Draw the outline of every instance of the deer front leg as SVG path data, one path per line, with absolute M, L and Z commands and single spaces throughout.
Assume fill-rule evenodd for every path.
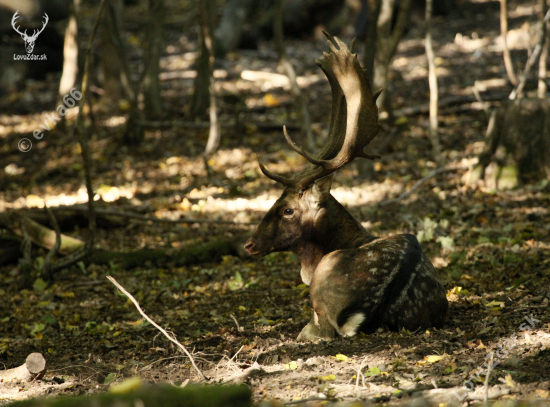
M 334 328 L 330 323 L 324 314 L 319 313 L 319 314 L 314 311 L 312 319 L 302 330 L 298 337 L 297 336 L 297 341 L 312 341 L 316 340 L 323 339 L 329 340 L 335 338 L 336 332 Z

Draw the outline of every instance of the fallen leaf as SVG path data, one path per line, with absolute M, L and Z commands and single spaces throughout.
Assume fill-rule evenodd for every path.
M 435 363 L 441 360 L 445 356 L 437 355 L 429 355 L 424 357 L 425 360 L 430 363 Z

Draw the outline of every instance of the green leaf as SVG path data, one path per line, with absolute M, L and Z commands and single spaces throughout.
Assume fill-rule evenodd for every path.
M 104 380 L 104 384 L 108 384 L 112 382 L 116 379 L 116 373 L 109 373 Z
M 36 291 L 43 291 L 48 287 L 48 283 L 46 282 L 41 278 L 37 278 L 34 282 L 33 285 L 33 289 Z
M 290 370 L 296 370 L 298 367 L 297 362 L 293 361 L 292 360 L 289 364 L 285 364 L 285 369 Z
M 375 366 L 375 367 L 370 368 L 365 372 L 365 376 L 368 377 L 379 375 L 381 372 L 379 368 Z
M 242 283 L 243 280 L 241 275 L 238 270 L 235 275 L 235 281 L 238 283 Z

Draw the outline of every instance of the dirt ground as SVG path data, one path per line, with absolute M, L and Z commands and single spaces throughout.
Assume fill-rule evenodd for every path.
M 22 364 L 30 352 L 42 352 L 49 365 L 45 378 L 33 383 L 0 383 L 0 404 L 35 396 L 96 393 L 135 375 L 150 383 L 201 382 L 186 356 L 162 336 L 105 277 L 111 275 L 137 299 L 146 314 L 176 337 L 191 353 L 209 383 L 245 382 L 251 386 L 255 402 L 273 405 L 304 399 L 344 401 L 369 400 L 376 403 L 403 404 L 419 394 L 439 406 L 483 400 L 486 364 L 493 357 L 495 364 L 488 382 L 489 396 L 497 400 L 537 400 L 546 404 L 550 398 L 550 181 L 502 191 L 464 184 L 465 170 L 447 171 L 429 180 L 406 199 L 384 207 L 378 203 L 398 196 L 436 167 L 430 155 L 427 115 L 399 117 L 399 131 L 375 168 L 375 181 L 362 181 L 354 164 L 337 173 L 332 193 L 377 237 L 409 232 L 423 237 L 422 244 L 449 293 L 450 310 L 444 330 L 381 332 L 313 344 L 294 340 L 311 315 L 308 288 L 300 281 L 298 257 L 292 253 L 275 253 L 259 259 L 225 255 L 221 261 L 180 267 L 147 263 L 132 269 L 80 264 L 57 274 L 53 283 L 36 280 L 31 289 L 22 289 L 17 265 L 0 267 L 0 367 L 11 368 Z M 98 204 L 125 211 L 138 207 L 142 214 L 172 219 L 187 218 L 227 220 L 242 224 L 167 224 L 127 219 L 98 227 L 96 246 L 125 252 L 145 247 L 175 249 L 227 237 L 243 243 L 282 189 L 262 175 L 256 162 L 259 156 L 275 171 L 297 170 L 304 162 L 286 147 L 281 130 L 264 128 L 257 123 L 298 123 L 289 91 L 266 81 L 248 81 L 241 78 L 242 70 L 276 72 L 276 52 L 268 41 L 257 50 L 232 54 L 217 67 L 228 74 L 217 80 L 222 122 L 235 120 L 235 105 L 247 106 L 238 113 L 244 128 L 224 127 L 221 146 L 209 162 L 215 175 L 209 181 L 201 156 L 208 130 L 179 128 L 148 130 L 144 144 L 134 149 L 123 144 L 118 112 L 97 110 L 100 125 L 91 142 L 94 162 L 94 184 L 103 200 Z M 1 103 L 4 112 L 0 117 L 0 211 L 41 206 L 44 197 L 50 206 L 85 203 L 81 159 L 76 141 L 62 129 L 49 133 L 27 153 L 18 152 L 17 141 L 35 128 L 56 101 L 41 95 L 55 95 L 57 83 L 53 81 L 29 82 L 24 90 Z M 485 95 L 510 92 L 499 49 L 498 1 L 462 1 L 461 11 L 435 21 L 434 32 L 441 97 L 471 95 L 475 82 Z M 482 148 L 487 119 L 479 103 L 445 107 L 441 115 L 441 140 L 446 164 L 472 166 Z M 420 105 L 428 100 L 427 70 L 421 28 L 413 25 L 402 42 L 392 65 L 390 94 L 396 109 Z M 330 88 L 313 62 L 327 48 L 324 40 L 288 41 L 288 52 L 299 74 L 312 82 L 305 90 L 317 137 L 327 134 L 330 112 Z M 183 42 L 175 26 L 167 26 L 168 55 L 163 58 L 163 97 L 175 118 L 189 99 L 192 79 L 170 79 L 169 73 L 190 70 L 193 35 Z M 515 62 L 522 67 L 527 55 L 526 46 L 534 25 L 533 2 L 510 1 L 510 45 Z M 65 225 L 62 232 L 84 240 L 87 235 L 86 224 Z M 17 114 L 31 95 L 36 108 L 27 115 Z M 38 263 L 47 252 L 34 246 L 33 255 Z M 388 137 L 393 127 L 385 124 L 380 137 Z M 463 386 L 476 389 L 467 395 Z

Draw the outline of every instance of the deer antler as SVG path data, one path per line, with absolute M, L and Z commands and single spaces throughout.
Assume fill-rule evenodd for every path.
M 24 33 L 19 30 L 19 27 L 16 27 L 16 21 L 19 16 L 18 15 L 18 11 L 16 11 L 12 18 L 12 19 L 11 23 L 14 30 L 24 38 L 27 37 L 26 31 L 26 29 Z
M 45 12 L 44 15 L 45 20 L 41 29 L 37 31 L 38 30 L 34 30 L 33 34 L 30 38 L 34 40 L 36 40 L 36 39 L 40 33 L 44 30 L 49 20 L 49 18 L 47 14 Z
M 354 45 L 354 40 L 350 48 L 336 37 L 324 32 L 327 37 L 331 53 L 324 53 L 322 58 L 316 61 L 328 78 L 332 91 L 332 114 L 328 140 L 322 151 L 315 155 L 310 154 L 297 146 L 290 137 L 285 126 L 283 130 L 285 138 L 292 149 L 307 159 L 309 163 L 303 171 L 289 178 L 274 174 L 269 171 L 260 162 L 260 167 L 263 173 L 270 178 L 285 185 L 300 189 L 306 189 L 316 180 L 330 174 L 350 162 L 356 157 L 361 157 L 370 159 L 379 158 L 379 156 L 365 154 L 363 150 L 378 133 L 380 129 L 376 99 L 381 91 L 375 93 L 371 91 L 367 71 L 362 69 L 357 59 L 357 55 L 352 53 Z

